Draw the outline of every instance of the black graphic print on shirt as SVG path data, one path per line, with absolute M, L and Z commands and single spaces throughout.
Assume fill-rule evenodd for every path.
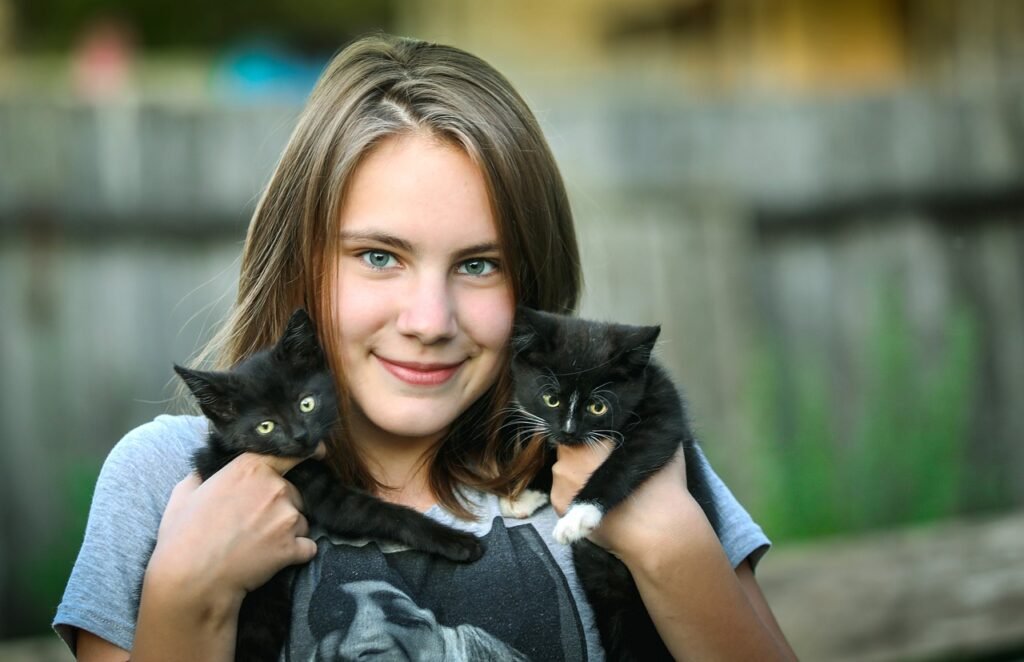
M 385 553 L 373 542 L 359 547 L 318 539 L 319 555 L 296 580 L 293 622 L 285 659 L 337 661 L 371 657 L 378 660 L 478 660 L 482 659 L 587 660 L 584 631 L 565 577 L 535 528 L 528 524 L 507 528 L 498 517 L 483 540 L 487 552 L 476 563 L 465 565 L 413 550 Z

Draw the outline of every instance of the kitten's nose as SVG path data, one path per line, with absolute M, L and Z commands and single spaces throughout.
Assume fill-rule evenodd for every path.
M 563 431 L 558 437 L 558 443 L 573 446 L 571 445 L 576 445 L 580 442 L 580 438 L 575 434 L 571 433 L 567 433 Z
M 308 440 L 309 436 L 308 431 L 304 429 L 301 429 L 294 434 L 294 439 L 296 442 L 304 444 Z

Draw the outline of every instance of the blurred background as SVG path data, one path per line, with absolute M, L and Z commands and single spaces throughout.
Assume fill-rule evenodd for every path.
M 247 220 L 319 72 L 333 53 L 355 36 L 376 29 L 458 45 L 487 59 L 512 80 L 539 117 L 569 185 L 585 262 L 584 316 L 663 324 L 659 355 L 686 389 L 693 418 L 713 464 L 776 544 L 757 571 L 784 628 L 803 659 L 1024 659 L 1024 56 L 1024 2 L 1017 0 L 476 0 L 284 1 L 0 0 L 0 581 L 0 659 L 66 659 L 48 626 L 80 543 L 96 475 L 107 452 L 124 432 L 172 408 L 172 361 L 187 362 L 230 307 Z

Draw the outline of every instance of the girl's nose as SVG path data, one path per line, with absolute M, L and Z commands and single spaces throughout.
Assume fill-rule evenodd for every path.
M 409 291 L 397 321 L 397 328 L 400 333 L 415 337 L 423 344 L 433 344 L 455 337 L 457 330 L 455 307 L 446 277 L 424 275 L 416 279 L 415 285 Z

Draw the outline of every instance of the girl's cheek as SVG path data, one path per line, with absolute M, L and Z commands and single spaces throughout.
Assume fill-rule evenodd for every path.
M 491 348 L 503 347 L 507 342 L 511 334 L 514 314 L 514 306 L 511 295 L 507 288 L 495 289 L 474 293 L 464 307 L 463 325 L 472 328 L 471 332 L 478 344 Z
M 379 324 L 382 318 L 387 316 L 389 308 L 394 308 L 398 298 L 394 285 L 380 280 L 361 278 L 359 273 L 352 273 L 339 266 L 334 287 L 335 297 L 335 322 L 339 328 L 357 329 L 370 325 Z

